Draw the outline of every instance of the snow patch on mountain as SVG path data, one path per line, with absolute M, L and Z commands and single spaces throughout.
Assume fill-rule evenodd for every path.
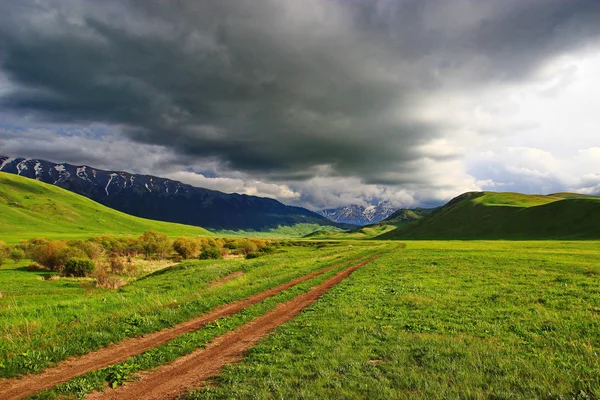
M 2 170 L 5 166 L 9 164 L 16 159 L 13 157 L 7 157 L 2 163 L 0 166 L 0 170 Z
M 317 211 L 319 214 L 335 222 L 352 224 L 357 225 L 366 225 L 376 223 L 390 216 L 398 208 L 393 206 L 386 200 L 375 205 L 369 205 L 365 206 L 359 205 L 350 205 L 335 209 L 329 209 Z

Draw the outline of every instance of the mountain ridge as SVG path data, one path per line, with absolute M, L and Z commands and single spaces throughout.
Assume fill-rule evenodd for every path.
M 367 206 L 352 204 L 343 207 L 321 210 L 316 212 L 334 222 L 343 223 L 361 226 L 377 223 L 385 219 L 395 212 L 398 208 L 391 205 L 390 201 L 382 201 L 375 205 L 367 205 Z
M 264 230 L 301 223 L 314 223 L 324 226 L 331 225 L 339 227 L 347 226 L 333 222 L 318 214 L 301 207 L 289 206 L 273 199 L 234 193 L 228 194 L 214 190 L 197 187 L 173 180 L 150 175 L 134 174 L 122 171 L 104 170 L 86 165 L 75 165 L 28 158 L 0 156 L 0 171 L 6 172 L 34 179 L 60 187 L 89 198 L 111 208 L 135 216 L 163 221 L 180 223 L 214 229 L 253 230 Z

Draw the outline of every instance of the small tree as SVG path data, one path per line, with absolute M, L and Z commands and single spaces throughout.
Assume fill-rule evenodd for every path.
M 17 248 L 13 248 L 10 253 L 9 256 L 14 262 L 15 263 L 19 263 L 25 256 L 25 254 L 23 250 Z
M 67 276 L 82 277 L 87 276 L 93 272 L 95 268 L 95 264 L 92 260 L 84 258 L 71 258 L 66 262 L 64 267 L 63 274 Z

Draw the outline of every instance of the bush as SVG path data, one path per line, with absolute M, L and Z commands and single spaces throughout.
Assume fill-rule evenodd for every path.
M 270 254 L 274 252 L 275 252 L 275 248 L 271 246 L 266 246 L 262 248 L 259 251 L 266 254 Z
M 245 239 L 240 242 L 239 247 L 240 249 L 245 255 L 258 251 L 258 246 L 255 242 L 248 239 Z
M 125 284 L 123 280 L 116 276 L 111 274 L 108 274 L 104 268 L 98 268 L 94 274 L 96 281 L 96 287 L 106 288 L 107 289 L 117 289 Z
M 81 249 L 77 247 L 70 247 L 68 246 L 63 248 L 58 252 L 57 256 L 57 260 L 59 267 L 63 267 L 71 258 L 78 258 L 87 259 L 89 258 L 85 252 Z
M 65 243 L 61 241 L 51 241 L 36 245 L 31 251 L 31 258 L 36 262 L 52 270 L 57 271 L 61 268 L 63 264 L 63 260 L 59 257 L 59 253 L 62 249 L 66 247 Z
M 109 260 L 110 269 L 113 274 L 123 274 L 125 271 L 125 265 L 121 257 L 114 255 L 112 255 Z
M 20 262 L 25 256 L 25 255 L 24 251 L 17 248 L 13 248 L 10 252 L 9 257 L 16 263 Z
M 99 244 L 95 242 L 91 241 L 86 241 L 82 243 L 81 248 L 85 253 L 87 257 L 93 260 L 97 259 L 103 255 L 104 251 L 103 247 Z
M 208 259 L 222 259 L 221 251 L 217 248 L 209 248 L 205 250 L 200 254 L 199 259 L 203 260 Z
M 156 255 L 158 258 L 163 259 L 171 249 L 171 245 L 167 235 L 154 230 L 148 230 L 139 238 L 137 242 L 140 250 L 145 254 L 146 258 L 150 258 L 152 255 Z
M 66 262 L 64 267 L 63 274 L 66 276 L 83 277 L 87 276 L 94 271 L 95 265 L 93 261 L 89 259 L 83 258 L 71 258 Z
M 2 265 L 5 259 L 9 256 L 10 252 L 10 248 L 5 242 L 1 241 L 0 242 L 0 265 Z
M 184 259 L 192 258 L 198 255 L 200 248 L 200 242 L 195 239 L 182 237 L 175 240 L 173 244 L 174 250 Z
M 261 254 L 257 252 L 253 252 L 246 254 L 245 258 L 248 259 L 253 259 L 261 256 Z

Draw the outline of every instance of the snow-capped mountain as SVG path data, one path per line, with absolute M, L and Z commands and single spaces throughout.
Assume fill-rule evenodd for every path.
M 379 222 L 387 218 L 397 210 L 397 207 L 392 206 L 387 200 L 374 205 L 363 206 L 361 205 L 350 205 L 340 208 L 317 211 L 316 212 L 334 222 L 358 225 L 362 226 Z
M 240 230 L 259 230 L 294 225 L 298 223 L 315 223 L 321 225 L 337 225 L 318 214 L 300 207 L 289 206 L 273 199 L 237 194 L 228 194 L 208 189 L 195 187 L 176 181 L 155 176 L 134 174 L 118 171 L 107 171 L 84 165 L 78 166 L 65 163 L 59 164 L 43 160 L 0 156 L 0 171 L 16 174 L 58 186 L 89 198 L 101 204 L 132 215 L 158 220 L 201 226 L 206 228 Z

